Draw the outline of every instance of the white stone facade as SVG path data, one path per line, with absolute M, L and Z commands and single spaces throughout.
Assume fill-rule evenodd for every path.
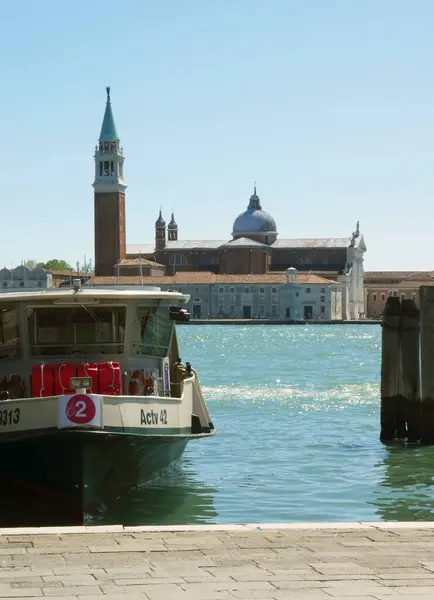
M 342 284 L 288 282 L 275 284 L 261 283 L 256 284 L 242 283 L 224 285 L 220 283 L 203 285 L 197 284 L 185 284 L 178 286 L 157 284 L 163 289 L 175 289 L 191 296 L 187 306 L 191 312 L 192 318 L 233 318 L 275 319 L 299 321 L 309 320 L 330 321 L 341 320 L 343 316 L 342 311 Z

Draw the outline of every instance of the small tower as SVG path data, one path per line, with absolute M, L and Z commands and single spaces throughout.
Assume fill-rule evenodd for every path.
M 123 177 L 123 168 L 124 158 L 112 111 L 109 86 L 106 90 L 107 95 L 105 111 L 98 144 L 95 149 L 95 179 L 93 185 L 94 191 L 95 249 L 95 276 L 111 276 L 114 272 L 114 265 L 126 257 L 125 202 L 125 194 L 126 186 Z
M 164 249 L 166 244 L 166 224 L 162 216 L 162 212 L 160 208 L 159 216 L 155 224 L 155 249 L 160 250 Z
M 178 226 L 176 222 L 174 217 L 174 213 L 172 211 L 171 220 L 168 225 L 168 241 L 177 241 L 178 239 Z

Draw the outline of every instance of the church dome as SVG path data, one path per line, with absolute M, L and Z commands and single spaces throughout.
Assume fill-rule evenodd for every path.
M 251 196 L 247 210 L 239 215 L 234 222 L 232 235 L 237 236 L 260 233 L 262 234 L 271 233 L 277 233 L 277 228 L 274 219 L 270 214 L 262 210 L 259 198 L 256 193 L 256 186 L 255 186 L 253 195 Z

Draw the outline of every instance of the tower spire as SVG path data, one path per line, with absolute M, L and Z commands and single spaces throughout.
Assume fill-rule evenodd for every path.
M 111 88 L 107 85 L 106 90 L 107 95 L 106 106 L 103 121 L 99 138 L 100 141 L 120 141 L 120 139 L 117 132 L 113 114 L 111 105 L 110 90 Z

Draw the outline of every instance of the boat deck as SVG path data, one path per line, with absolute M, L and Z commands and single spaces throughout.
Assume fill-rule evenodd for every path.
M 17 529 L 0 529 L 0 598 L 34 597 L 68 600 L 116 600 L 122 599 L 179 600 L 222 600 L 250 598 L 258 600 L 331 600 L 385 600 L 393 597 L 432 600 L 434 596 L 434 523 L 332 523 L 328 524 L 285 524 L 171 527 L 124 527 L 120 526 Z

